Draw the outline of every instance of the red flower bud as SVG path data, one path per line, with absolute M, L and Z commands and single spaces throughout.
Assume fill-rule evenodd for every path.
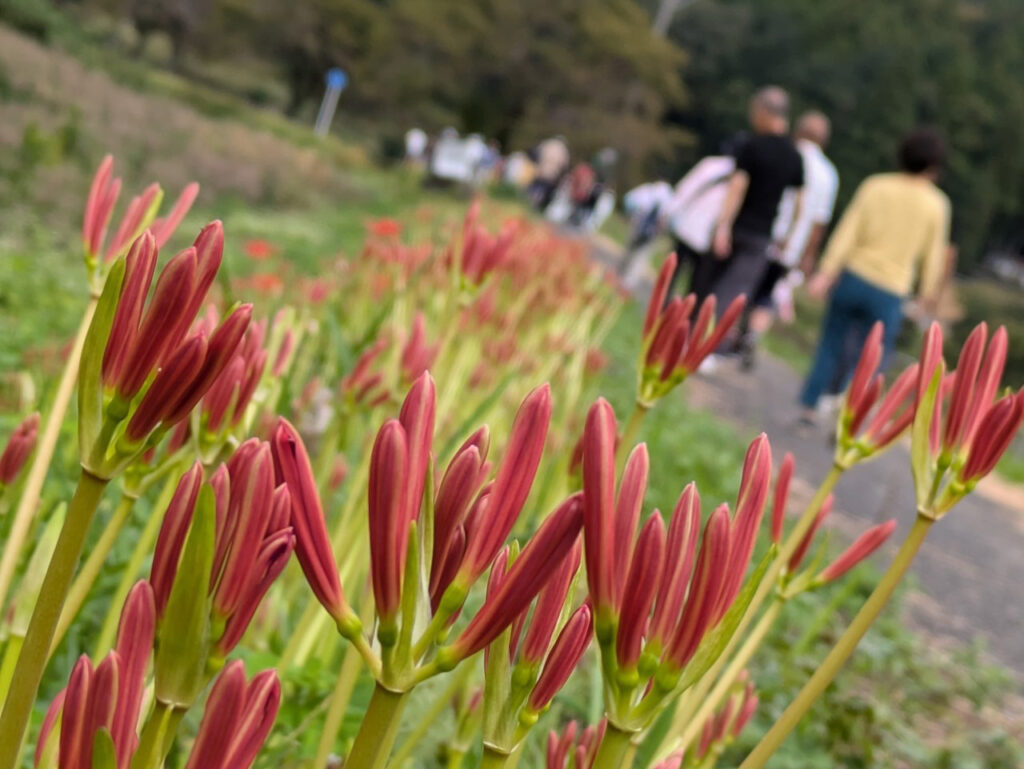
M 300 436 L 291 423 L 281 418 L 274 432 L 271 445 L 278 482 L 286 483 L 291 500 L 291 522 L 296 538 L 296 554 L 307 581 L 317 598 L 336 621 L 351 613 L 343 594 L 318 492 L 310 461 Z
M 547 653 L 574 578 L 581 562 L 582 546 L 578 539 L 567 558 L 541 591 L 538 598 L 523 645 L 521 656 L 523 660 L 529 663 L 539 662 Z
M 636 665 L 641 652 L 643 637 L 647 628 L 649 613 L 662 577 L 662 571 L 666 556 L 665 547 L 666 530 L 659 512 L 655 511 L 648 519 L 640 533 L 626 580 L 624 594 L 629 598 L 622 603 L 617 637 L 616 650 L 619 665 L 624 668 L 630 668 Z
M 1024 395 L 1019 393 L 1008 395 L 996 402 L 981 419 L 965 464 L 960 474 L 961 479 L 968 482 L 977 480 L 991 472 L 1003 454 L 1012 442 L 1024 418 Z
M 614 561 L 608 568 L 612 569 L 613 602 L 616 612 L 621 609 L 625 587 L 630 566 L 634 540 L 649 477 L 649 456 L 645 444 L 639 444 L 633 450 L 628 458 L 623 472 L 616 502 L 614 538 L 613 543 Z
M 676 267 L 678 258 L 675 253 L 671 253 L 665 260 L 658 274 L 649 300 L 642 333 L 644 339 L 647 339 L 654 328 L 657 320 L 662 311 L 668 291 L 669 284 Z
M 158 248 L 166 244 L 192 206 L 199 192 L 199 183 L 192 182 L 184 187 L 173 207 L 167 216 L 155 219 L 150 228 Z
M 771 541 L 777 545 L 781 543 L 789 489 L 795 466 L 795 461 L 793 455 L 787 451 L 780 467 L 776 481 L 773 507 L 771 517 Z
M 182 550 L 189 529 L 202 482 L 202 465 L 197 461 L 182 477 L 166 511 L 156 544 L 150 576 L 150 581 L 154 593 L 157 616 L 162 616 L 168 600 Z
M 101 727 L 110 730 L 113 720 L 117 694 L 117 672 L 118 660 L 116 652 L 111 652 L 94 671 L 88 657 L 84 654 L 75 665 L 68 684 L 61 720 L 59 751 L 61 769 L 91 769 L 95 734 Z
M 434 427 L 436 403 L 436 393 L 434 381 L 428 372 L 424 371 L 416 380 L 403 403 L 398 419 L 405 431 L 408 453 L 407 468 L 408 474 L 405 486 L 406 497 L 404 503 L 407 513 L 413 521 L 418 519 L 422 503 L 427 467 L 430 461 Z
M 942 445 L 945 450 L 952 451 L 959 445 L 963 437 L 972 403 L 983 353 L 987 339 L 987 325 L 983 322 L 975 327 L 963 345 L 957 364 L 948 414 L 943 432 Z
M 407 506 L 408 460 L 408 447 L 405 432 L 400 422 L 392 419 L 385 423 L 378 433 L 371 454 L 368 491 L 371 576 L 378 616 L 382 618 L 393 618 L 399 610 L 407 550 L 408 537 L 412 516 Z
M 701 521 L 700 500 L 695 484 L 691 482 L 683 491 L 675 507 L 667 534 L 665 566 L 649 633 L 651 639 L 663 644 L 674 631 L 682 609 L 694 562 Z
M 83 243 L 87 256 L 94 259 L 100 254 L 111 214 L 120 192 L 121 182 L 119 178 L 112 179 L 113 156 L 107 155 L 103 159 L 94 176 L 87 199 L 83 218 L 82 233 Z
M 487 511 L 487 524 L 472 529 L 460 575 L 467 585 L 472 583 L 487 567 L 508 536 L 528 497 L 541 459 L 550 422 L 552 405 L 549 385 L 544 384 L 527 395 L 520 407 L 513 422 L 507 446 L 498 469 Z
M 856 565 L 869 556 L 883 544 L 896 528 L 896 520 L 892 519 L 866 531 L 830 565 L 823 570 L 819 577 L 822 582 L 831 582 L 841 577 Z
M 528 706 L 535 711 L 541 711 L 546 707 L 566 682 L 587 649 L 592 633 L 592 624 L 591 611 L 589 605 L 582 605 L 568 620 L 559 635 L 545 663 L 544 668 L 528 698 Z
M 4 450 L 0 456 L 0 486 L 13 484 L 17 478 L 36 445 L 40 420 L 40 415 L 37 411 L 22 421 L 10 436 Z
M 123 253 L 133 239 L 137 237 L 144 225 L 147 218 L 155 208 L 162 194 L 159 184 L 153 183 L 146 188 L 141 194 L 132 198 L 128 206 L 105 254 L 105 258 L 108 262 L 113 260 Z
M 1005 364 L 1008 347 L 1008 339 L 1005 327 L 1000 326 L 993 335 L 980 370 L 971 402 L 968 408 L 961 440 L 963 446 L 970 447 L 983 417 L 992 403 L 999 388 Z
M 705 634 L 712 626 L 721 594 L 729 577 L 731 542 L 731 524 L 727 506 L 723 505 L 716 509 L 705 525 L 703 539 L 682 616 L 666 651 L 666 658 L 680 671 L 694 654 Z
M 243 662 L 235 660 L 225 668 L 212 687 L 196 739 L 190 754 L 186 769 L 249 769 L 268 735 L 278 712 L 281 699 L 281 687 L 275 671 L 269 670 L 259 674 L 246 684 Z
M 481 608 L 453 644 L 452 651 L 457 659 L 464 659 L 488 645 L 525 610 L 533 599 L 571 553 L 583 524 L 582 501 L 578 493 L 567 499 L 544 522 L 527 544 L 495 592 L 487 598 Z
M 127 769 L 138 744 L 137 728 L 145 686 L 147 670 L 155 636 L 156 614 L 155 600 L 151 584 L 141 579 L 130 591 L 121 614 L 115 649 L 119 662 L 118 687 L 115 710 L 110 730 L 116 753 L 118 769 Z
M 788 563 L 787 568 L 790 573 L 794 573 L 799 567 L 802 561 L 810 547 L 816 533 L 830 512 L 834 501 L 834 496 L 830 493 L 824 501 L 815 516 L 810 527 L 796 547 Z
M 598 619 L 606 611 L 615 611 L 614 567 L 615 563 L 615 463 L 616 425 L 614 411 L 608 402 L 601 398 L 589 409 L 583 436 L 583 511 L 586 523 L 584 530 L 585 554 L 590 594 Z

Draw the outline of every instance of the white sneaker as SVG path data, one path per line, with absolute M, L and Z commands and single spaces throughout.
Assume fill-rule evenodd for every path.
M 718 356 L 715 354 L 710 354 L 702 361 L 698 368 L 698 373 L 705 375 L 712 374 L 717 368 L 720 362 Z

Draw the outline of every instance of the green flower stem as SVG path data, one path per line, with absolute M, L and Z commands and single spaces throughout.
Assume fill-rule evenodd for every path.
M 124 525 L 132 513 L 137 498 L 124 494 L 104 530 L 73 581 L 58 622 L 50 648 L 50 657 L 54 654 L 61 641 L 80 610 L 89 592 L 100 572 Z
M 739 769 L 759 769 L 764 766 L 815 701 L 819 698 L 852 654 L 859 642 L 883 609 L 907 571 L 930 530 L 933 521 L 923 515 L 919 515 L 888 569 L 849 627 L 844 633 L 828 655 L 781 716 L 742 763 Z
M 669 749 L 668 753 L 684 752 L 700 732 L 705 723 L 729 693 L 736 680 L 746 667 L 777 619 L 785 603 L 781 598 L 777 598 L 769 606 L 719 678 L 713 689 L 705 697 L 703 692 L 698 692 L 695 701 L 701 703 L 695 710 L 691 708 L 676 713 L 671 733 L 684 726 L 685 728 L 676 744 Z M 714 678 L 705 679 L 710 683 Z
M 591 769 L 629 769 L 635 754 L 635 748 L 632 744 L 632 734 L 622 730 L 609 722 L 606 729 L 604 737 L 599 747 Z
M 143 562 L 152 549 L 162 524 L 164 515 L 179 481 L 178 472 L 171 471 L 142 531 L 139 535 L 132 553 L 127 564 L 122 571 L 122 576 L 110 600 L 105 618 L 93 650 L 93 661 L 98 661 L 113 647 L 123 605 L 142 568 Z
M 98 303 L 98 296 L 91 296 L 62 371 L 55 396 L 32 459 L 13 518 L 11 528 L 0 559 L 0 607 L 5 606 L 8 593 L 32 519 L 37 509 L 42 488 L 55 450 L 61 427 L 74 389 L 86 336 Z
M 362 660 L 359 651 L 351 644 L 347 644 L 338 678 L 325 719 L 313 765 L 313 769 L 325 769 L 337 739 L 360 669 Z
M 482 769 L 506 769 L 513 764 L 514 753 L 504 753 L 485 745 L 479 766 Z
M 401 720 L 401 714 L 409 692 L 393 692 L 377 683 L 351 750 L 345 764 L 346 769 L 385 769 Z
M 425 735 L 433 728 L 458 691 L 465 685 L 468 674 L 473 668 L 469 665 L 464 665 L 449 677 L 450 681 L 445 689 L 433 696 L 431 705 L 426 712 L 421 715 L 419 723 L 398 747 L 389 765 L 396 768 L 401 767 L 403 761 L 409 757 Z
M 650 408 L 637 401 L 622 433 L 616 455 L 616 466 L 621 467 L 625 459 L 634 446 L 644 420 Z
M 156 699 L 152 710 L 141 732 L 139 744 L 130 764 L 130 769 L 160 769 L 173 743 L 179 725 L 185 714 L 185 710 L 175 708 Z
M 317 634 L 329 625 L 327 612 L 317 600 L 307 601 L 306 607 L 295 626 L 289 633 L 289 639 L 278 661 L 277 666 L 280 670 L 285 671 L 302 662 L 308 654 L 308 639 L 311 634 Z
M 48 657 L 50 645 L 71 580 L 78 563 L 88 530 L 108 481 L 100 479 L 83 470 L 80 477 L 31 617 L 24 644 L 15 666 L 10 688 L 0 718 L 0 769 L 13 769 L 18 763 L 19 750 Z

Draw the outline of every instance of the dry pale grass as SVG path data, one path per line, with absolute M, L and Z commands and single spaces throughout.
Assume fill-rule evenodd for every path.
M 16 160 L 24 145 L 26 130 L 51 135 L 73 124 L 85 149 L 81 170 L 65 164 L 41 164 L 32 174 L 33 203 L 60 207 L 69 187 L 80 193 L 79 177 L 107 151 L 118 157 L 118 172 L 134 183 L 157 179 L 171 196 L 192 179 L 201 182 L 205 196 L 233 195 L 252 202 L 279 204 L 308 202 L 311 197 L 339 195 L 347 189 L 345 170 L 330 152 L 316 146 L 300 147 L 288 140 L 235 119 L 214 119 L 173 98 L 140 92 L 114 81 L 105 71 L 85 67 L 81 61 L 0 25 L 0 69 L 14 97 L 0 104 L 0 154 Z M 77 198 L 67 205 L 81 206 Z

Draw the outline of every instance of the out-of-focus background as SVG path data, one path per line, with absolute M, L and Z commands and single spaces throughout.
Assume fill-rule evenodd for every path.
M 941 128 L 951 152 L 940 186 L 952 200 L 956 277 L 942 309 L 950 353 L 980 319 L 1009 327 L 1011 342 L 1006 381 L 1024 382 L 1024 18 L 1020 0 L 905 0 L 863 3 L 830 0 L 0 0 L 0 411 L 14 412 L 41 399 L 37 387 L 60 370 L 62 350 L 80 314 L 84 284 L 76 258 L 82 201 L 99 158 L 112 151 L 128 190 L 158 179 L 171 199 L 188 181 L 199 180 L 203 191 L 183 230 L 217 216 L 228 232 L 226 271 L 239 294 L 272 296 L 358 249 L 367 230 L 386 216 L 424 231 L 461 214 L 470 195 L 482 195 L 495 210 L 548 218 L 614 268 L 632 237 L 623 195 L 640 184 L 662 179 L 671 184 L 746 125 L 749 95 L 768 82 L 787 88 L 795 111 L 819 109 L 833 120 L 829 154 L 839 172 L 838 212 L 865 176 L 892 167 L 899 136 L 921 122 Z M 1024 765 L 1024 634 L 1019 592 L 1024 544 L 1024 445 L 1002 460 L 997 478 L 927 551 L 900 605 L 867 640 L 846 675 L 772 766 L 781 767 L 930 767 L 1010 769 Z M 764 342 L 769 356 L 757 378 L 706 377 L 694 383 L 689 405 L 666 410 L 649 438 L 712 490 L 727 494 L 715 480 L 735 471 L 750 431 L 764 426 L 807 467 L 830 456 L 828 447 L 788 434 L 788 410 L 815 345 L 822 307 L 797 294 L 795 321 L 775 326 Z M 757 674 L 770 721 L 871 587 L 869 571 L 834 596 L 801 599 L 799 630 L 779 635 Z M 839 487 L 838 538 L 890 513 L 907 490 L 896 458 Z M 577 206 L 570 183 L 539 214 L 525 184 L 543 142 L 558 136 L 573 167 L 588 167 L 588 207 Z M 285 683 L 306 698 L 287 700 L 262 766 L 285 766 L 289 755 L 302 754 L 304 718 L 330 690 L 311 667 Z M 610 337 L 608 389 L 627 402 L 634 385 L 635 323 Z M 662 236 L 648 246 L 634 288 L 641 293 L 671 242 Z M 919 331 L 908 323 L 901 349 L 915 350 Z M 60 652 L 66 668 L 78 650 Z

